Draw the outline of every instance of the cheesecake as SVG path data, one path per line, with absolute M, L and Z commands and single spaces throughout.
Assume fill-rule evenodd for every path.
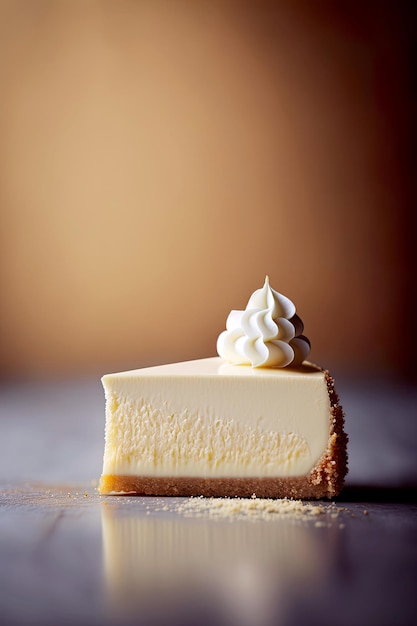
M 344 416 L 330 373 L 307 360 L 311 344 L 303 334 L 303 325 L 291 301 L 271 288 L 267 277 L 263 287 L 252 295 L 245 310 L 231 312 L 217 342 L 218 356 L 191 361 L 169 364 L 106 375 L 102 379 L 106 400 L 105 450 L 99 489 L 100 494 L 125 494 L 195 496 L 262 497 L 319 498 L 336 496 L 342 487 L 347 469 L 346 435 L 344 431 Z

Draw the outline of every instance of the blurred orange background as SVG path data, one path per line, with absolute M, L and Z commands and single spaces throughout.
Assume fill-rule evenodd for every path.
M 268 272 L 272 286 L 294 300 L 312 343 L 312 359 L 324 365 L 361 371 L 416 372 L 411 345 L 415 345 L 415 235 L 412 218 L 412 150 L 411 17 L 406 4 L 389 2 L 238 2 L 194 0 L 104 1 L 0 1 L 0 371 L 4 377 L 29 377 L 102 372 L 212 355 L 230 309 L 241 309 Z

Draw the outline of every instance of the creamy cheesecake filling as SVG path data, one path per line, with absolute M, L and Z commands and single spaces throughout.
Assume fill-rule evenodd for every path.
M 330 401 L 324 372 L 308 364 L 295 369 L 256 369 L 243 365 L 225 365 L 221 358 L 210 358 L 108 375 L 102 378 L 106 394 L 106 440 L 103 475 L 211 477 L 286 477 L 305 476 L 315 467 L 327 448 L 330 428 Z
M 310 459 L 310 451 L 305 439 L 293 433 L 282 433 L 270 431 L 240 423 L 235 420 L 228 420 L 190 413 L 186 410 L 181 414 L 171 413 L 166 405 L 161 410 L 148 405 L 122 399 L 113 414 L 109 431 L 110 451 L 106 459 L 105 472 L 128 475 L 181 476 L 254 476 L 260 473 L 264 476 L 289 475 L 308 470 Z

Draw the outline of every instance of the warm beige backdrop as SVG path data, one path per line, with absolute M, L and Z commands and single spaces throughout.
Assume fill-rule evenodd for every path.
M 273 286 L 295 300 L 313 345 L 312 358 L 327 365 L 401 369 L 410 362 L 405 344 L 413 339 L 413 277 L 409 269 L 413 242 L 408 214 L 411 195 L 409 166 L 411 103 L 407 62 L 410 42 L 407 13 L 386 2 L 343 3 L 160 1 L 0 1 L 0 272 L 1 370 L 5 376 L 97 372 L 215 354 L 215 341 L 231 308 L 243 308 L 250 293 L 262 284 L 267 272 Z

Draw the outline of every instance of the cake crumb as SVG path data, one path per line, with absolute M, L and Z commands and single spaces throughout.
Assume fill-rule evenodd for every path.
M 232 518 L 236 519 L 267 520 L 289 517 L 301 520 L 316 519 L 321 516 L 329 516 L 332 520 L 337 518 L 341 509 L 333 503 L 327 504 L 317 504 L 305 503 L 301 500 L 294 500 L 287 498 L 278 499 L 258 498 L 253 494 L 251 498 L 213 498 L 191 497 L 178 506 L 178 511 L 186 516 L 200 517 L 207 516 L 218 519 Z M 326 525 L 326 522 L 316 522 L 316 525 Z

